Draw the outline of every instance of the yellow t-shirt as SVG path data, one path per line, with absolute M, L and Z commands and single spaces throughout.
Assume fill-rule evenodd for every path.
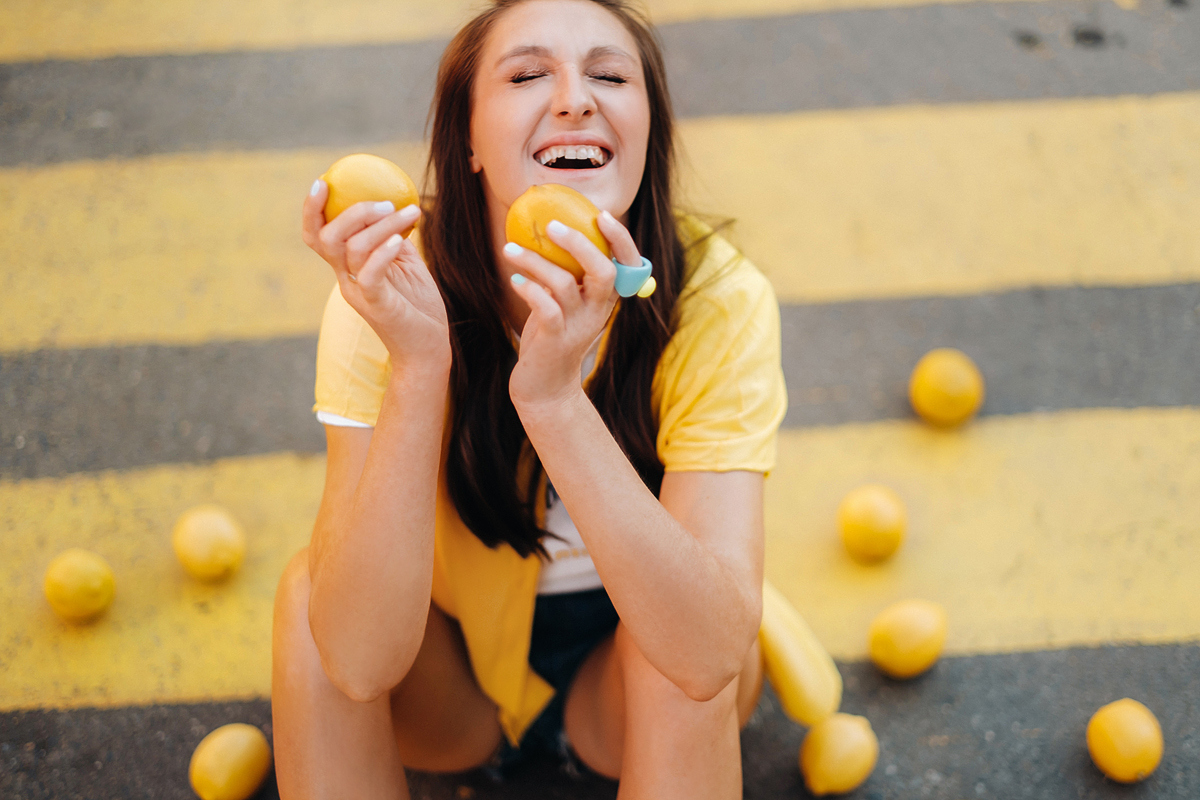
M 679 231 L 685 247 L 708 235 L 708 240 L 688 249 L 688 276 L 680 300 L 679 325 L 662 356 L 652 382 L 652 399 L 658 420 L 657 453 L 667 471 L 767 471 L 774 466 L 777 430 L 788 406 L 781 364 L 779 309 L 771 286 L 762 274 L 730 244 L 694 217 L 680 216 Z M 435 552 L 432 601 L 460 623 L 474 672 L 484 692 L 498 705 L 501 727 L 515 745 L 555 691 L 527 665 L 540 562 L 536 556 L 521 558 L 507 543 L 490 550 L 459 520 L 443 481 L 439 481 L 435 527 Z M 391 371 L 386 348 L 362 318 L 345 301 L 335 285 L 326 306 L 318 345 L 315 411 L 330 412 L 371 426 L 376 422 Z

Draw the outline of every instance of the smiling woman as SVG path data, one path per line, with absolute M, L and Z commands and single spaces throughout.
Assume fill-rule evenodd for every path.
M 327 222 L 321 212 L 328 188 L 318 179 L 304 205 L 304 241 L 331 265 L 338 281 L 326 308 L 318 354 L 316 411 L 326 426 L 329 453 L 325 490 L 310 547 L 291 561 L 276 595 L 272 700 L 281 797 L 407 797 L 404 770 L 504 769 L 534 750 L 549 751 L 621 782 L 623 797 L 734 798 L 742 792 L 738 731 L 755 705 L 762 678 L 756 637 L 762 604 L 762 476 L 774 463 L 776 431 L 785 411 L 776 298 L 762 275 L 714 232 L 672 206 L 674 131 L 660 50 L 647 23 L 617 0 L 501 0 L 467 24 L 447 47 L 439 72 L 427 179 L 438 191 L 425 210 L 362 202 Z M 597 222 L 613 260 L 576 229 L 551 221 L 546 235 L 581 264 L 581 279 L 505 238 L 505 216 L 518 196 L 544 182 L 574 188 L 601 210 Z M 637 265 L 648 259 L 659 288 L 652 296 L 617 301 L 615 263 Z M 424 213 L 418 236 L 398 237 Z

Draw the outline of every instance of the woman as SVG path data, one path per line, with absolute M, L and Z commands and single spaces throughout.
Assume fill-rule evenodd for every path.
M 316 410 L 327 426 L 327 482 L 310 546 L 289 564 L 276 597 L 272 699 L 278 782 L 282 797 L 407 798 L 404 769 L 451 771 L 511 762 L 536 747 L 571 753 L 597 773 L 619 780 L 622 798 L 740 798 L 739 730 L 756 703 L 762 680 L 756 639 L 762 603 L 762 485 L 786 403 L 779 360 L 778 308 L 766 279 L 712 231 L 672 209 L 673 127 L 661 55 L 647 25 L 617 0 L 501 0 L 462 29 L 444 54 L 436 92 L 430 168 L 438 194 L 419 227 L 421 247 L 399 237 L 422 212 L 363 202 L 326 224 L 321 211 L 328 189 L 318 180 L 304 206 L 304 240 L 333 267 L 338 283 L 327 306 L 319 348 Z M 658 288 L 651 297 L 616 301 L 614 263 L 577 232 L 552 225 L 549 235 L 585 267 L 583 280 L 504 240 L 508 205 L 531 185 L 552 182 L 577 188 L 603 210 L 599 224 L 619 264 L 651 260 Z

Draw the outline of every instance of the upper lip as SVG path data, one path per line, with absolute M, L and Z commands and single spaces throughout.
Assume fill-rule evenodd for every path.
M 533 151 L 534 156 L 549 147 L 556 146 L 567 146 L 590 145 L 599 147 L 605 150 L 611 158 L 614 154 L 613 146 L 602 138 L 593 134 L 578 132 L 580 133 L 566 133 L 557 135 L 539 144 Z

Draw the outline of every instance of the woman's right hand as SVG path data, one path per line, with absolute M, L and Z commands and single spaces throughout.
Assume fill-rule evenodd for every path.
M 394 366 L 442 365 L 450 360 L 450 349 L 447 316 L 440 292 L 427 267 L 414 245 L 399 234 L 414 225 L 422 213 L 416 204 L 395 211 L 390 203 L 359 202 L 326 223 L 323 211 L 329 187 L 319 179 L 304 201 L 302 240 L 333 268 L 343 297 L 375 331 L 389 352 Z

